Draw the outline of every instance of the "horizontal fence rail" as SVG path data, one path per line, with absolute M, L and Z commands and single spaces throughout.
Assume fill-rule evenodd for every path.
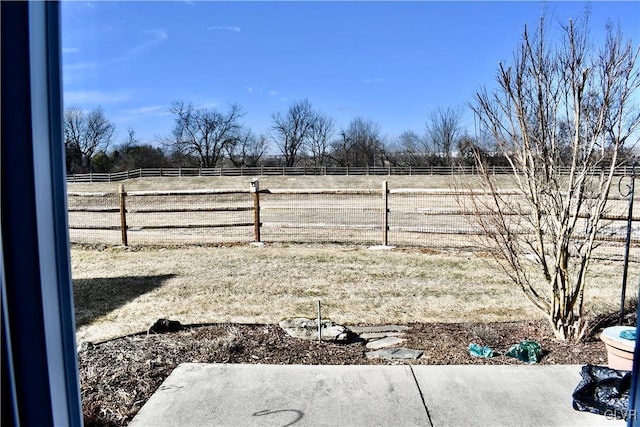
M 302 167 L 266 166 L 255 167 L 223 168 L 148 168 L 112 173 L 96 173 L 74 174 L 67 176 L 67 182 L 76 183 L 109 182 L 117 182 L 137 178 L 166 177 L 198 177 L 271 176 L 316 176 L 383 175 L 452 175 L 456 174 L 469 175 L 478 175 L 478 169 L 472 165 L 467 166 L 387 166 L 365 167 L 316 167 L 310 166 Z M 489 174 L 496 175 L 512 174 L 511 168 L 506 166 L 490 166 Z M 632 174 L 632 167 L 618 167 L 615 172 L 615 176 L 628 176 Z M 591 172 L 595 175 L 602 173 L 602 169 L 596 168 Z M 570 168 L 559 168 L 561 174 L 568 173 Z
M 489 193 L 477 190 L 425 189 L 389 189 L 385 180 L 379 189 L 259 189 L 256 180 L 253 187 L 242 189 L 218 189 L 154 191 L 127 191 L 123 185 L 116 186 L 113 192 L 68 192 L 68 206 L 71 242 L 75 243 L 109 245 L 155 245 L 212 244 L 251 242 L 349 243 L 354 244 L 417 246 L 431 248 L 463 248 L 469 250 L 484 250 L 479 238 L 488 234 L 477 225 L 478 216 L 496 215 L 489 207 L 475 208 L 468 203 L 472 195 L 476 198 L 489 197 Z M 597 250 L 609 257 L 621 257 L 626 235 L 628 198 L 617 197 L 609 199 L 609 210 L 603 218 L 603 227 L 597 238 L 602 243 Z M 522 219 L 531 212 L 519 202 L 522 193 L 516 190 L 505 189 L 499 193 L 508 205 L 503 212 L 513 219 L 513 232 L 528 233 Z M 633 212 L 632 217 L 633 257 L 637 258 L 640 246 L 640 215 Z M 587 215 L 580 215 L 580 220 L 586 224 Z

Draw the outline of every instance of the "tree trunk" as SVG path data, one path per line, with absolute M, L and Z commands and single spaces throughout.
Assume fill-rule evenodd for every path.
M 560 340 L 577 341 L 581 340 L 583 338 L 587 328 L 583 316 L 577 313 L 572 312 L 563 314 L 559 311 L 555 313 L 548 319 L 552 328 L 555 337 Z

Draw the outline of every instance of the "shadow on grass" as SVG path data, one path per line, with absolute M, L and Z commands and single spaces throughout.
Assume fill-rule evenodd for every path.
M 76 328 L 88 324 L 96 319 L 122 306 L 138 297 L 159 287 L 166 281 L 176 276 L 171 274 L 169 275 L 147 276 L 130 276 L 110 278 L 75 279 L 73 281 L 75 311 L 76 315 Z

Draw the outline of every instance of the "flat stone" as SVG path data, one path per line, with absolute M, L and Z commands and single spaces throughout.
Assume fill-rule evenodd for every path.
M 403 335 L 403 333 L 401 332 L 367 332 L 359 334 L 360 338 L 368 340 L 371 339 L 378 339 L 388 337 L 399 337 Z
M 395 325 L 384 325 L 380 326 L 349 326 L 348 328 L 353 332 L 357 334 L 365 333 L 380 332 L 398 332 L 405 331 L 411 329 L 407 326 Z
M 367 249 L 372 250 L 392 250 L 396 248 L 396 246 L 386 245 L 373 245 L 375 246 L 371 246 Z
M 415 350 L 404 348 L 394 348 L 392 349 L 382 349 L 365 353 L 366 357 L 370 359 L 373 358 L 378 358 L 392 360 L 415 360 L 421 357 L 424 351 L 419 350 Z
M 77 350 L 78 353 L 88 351 L 94 348 L 94 344 L 92 342 L 88 341 L 83 341 L 78 345 Z
M 399 344 L 406 340 L 401 338 L 395 337 L 387 337 L 379 340 L 371 341 L 366 344 L 366 348 L 374 350 Z
M 296 338 L 311 340 L 318 340 L 318 323 L 317 319 L 299 318 L 284 319 L 279 323 L 280 327 L 289 335 Z M 330 320 L 323 320 L 321 328 L 321 337 L 323 341 L 346 341 L 349 336 L 349 329 Z

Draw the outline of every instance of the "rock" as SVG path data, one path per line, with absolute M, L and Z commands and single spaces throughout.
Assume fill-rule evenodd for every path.
M 400 332 L 405 331 L 411 329 L 407 326 L 397 325 L 383 325 L 381 326 L 350 326 L 349 329 L 353 332 L 357 334 L 373 332 Z
M 392 349 L 382 349 L 365 353 L 367 358 L 379 358 L 393 360 L 415 360 L 421 357 L 423 353 L 423 351 L 404 348 L 394 348 Z
M 293 337 L 309 340 L 318 340 L 318 324 L 317 319 L 299 318 L 284 319 L 279 323 L 280 327 L 289 335 Z M 349 337 L 349 329 L 330 320 L 323 320 L 321 328 L 322 341 L 347 341 Z
M 77 350 L 78 353 L 87 351 L 91 350 L 94 346 L 94 344 L 92 342 L 88 341 L 83 341 L 78 345 Z
M 360 338 L 366 340 L 379 339 L 387 337 L 399 337 L 403 335 L 403 333 L 401 332 L 365 332 L 359 334 Z
M 366 344 L 366 348 L 371 349 L 378 349 L 395 345 L 399 344 L 406 340 L 398 337 L 387 337 L 379 340 L 371 341 Z
M 174 321 L 166 319 L 159 319 L 149 328 L 148 333 L 154 333 L 156 334 L 161 333 L 176 332 L 184 329 L 179 321 Z

